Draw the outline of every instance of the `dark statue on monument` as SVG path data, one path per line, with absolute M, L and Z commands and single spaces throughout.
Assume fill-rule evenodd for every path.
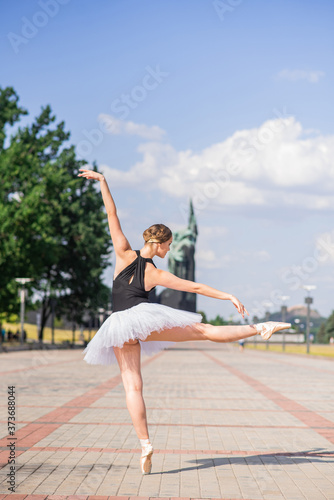
M 195 281 L 195 245 L 198 233 L 196 221 L 193 208 L 192 201 L 190 201 L 190 210 L 188 227 L 182 230 L 173 232 L 173 242 L 168 257 L 168 270 L 180 278 Z M 152 294 L 149 299 L 153 302 L 157 302 L 164 305 L 193 312 L 196 312 L 196 304 L 197 294 L 175 290 L 167 289 L 161 292 L 159 296 Z

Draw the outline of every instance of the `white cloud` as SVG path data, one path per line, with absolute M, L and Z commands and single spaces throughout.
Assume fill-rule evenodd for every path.
M 125 172 L 121 170 L 115 169 L 103 164 L 99 168 L 114 187 L 127 187 L 136 186 L 136 188 L 149 189 L 158 188 L 159 179 L 158 178 L 160 169 L 164 168 L 168 169 L 169 164 L 177 164 L 177 154 L 171 145 L 154 142 L 140 144 L 137 149 L 138 152 L 142 153 L 143 157 L 142 161 L 136 162 L 129 171 Z
M 334 209 L 334 198 L 332 194 L 334 189 L 334 136 L 310 135 L 305 136 L 302 126 L 293 117 L 269 120 L 257 128 L 238 131 L 224 141 L 212 145 L 196 153 L 190 150 L 176 151 L 171 145 L 154 142 L 143 143 L 137 149 L 144 156 L 126 172 L 111 168 L 105 165 L 100 167 L 114 186 L 135 186 L 144 190 L 157 189 L 183 202 L 191 196 L 194 202 L 195 209 L 221 210 L 221 206 L 267 206 L 277 207 L 284 206 L 317 210 Z
M 157 126 L 152 126 L 150 127 L 144 124 L 139 124 L 129 121 L 123 121 L 116 118 L 111 115 L 105 114 L 101 114 L 98 116 L 98 120 L 102 125 L 105 132 L 114 135 L 136 135 L 141 137 L 145 139 L 157 141 L 161 140 L 165 133 L 164 130 Z
M 334 259 L 334 231 L 323 233 L 316 237 L 316 255 L 317 261 L 321 264 L 330 263 L 332 266 Z
M 221 254 L 217 255 L 212 249 L 197 248 L 195 256 L 196 262 L 201 269 L 216 269 L 216 270 L 220 269 L 225 268 L 232 264 L 232 262 L 236 262 L 234 256 L 226 254 Z
M 318 83 L 320 79 L 326 75 L 323 71 L 316 71 L 308 70 L 310 71 L 296 69 L 292 70 L 284 69 L 278 73 L 278 78 L 283 79 L 285 79 L 291 81 L 306 80 L 311 83 Z
M 224 226 L 220 225 L 216 225 L 212 226 L 205 225 L 201 227 L 201 237 L 204 239 L 212 238 L 214 239 L 221 236 L 225 238 L 226 238 L 229 232 L 228 228 Z
M 271 260 L 271 257 L 269 253 L 265 250 L 259 250 L 254 253 L 254 258 L 262 262 L 267 262 Z
M 202 237 L 206 230 L 206 226 L 201 226 L 199 237 L 196 248 L 196 261 L 201 269 L 224 269 L 250 263 L 254 264 L 267 262 L 271 260 L 271 256 L 268 251 L 264 249 L 258 250 L 236 250 L 232 253 L 227 253 L 219 249 L 230 248 L 229 241 L 224 232 L 218 233 L 216 236 L 212 234 L 210 239 L 206 237 L 203 239 Z M 213 246 L 218 250 L 212 250 Z

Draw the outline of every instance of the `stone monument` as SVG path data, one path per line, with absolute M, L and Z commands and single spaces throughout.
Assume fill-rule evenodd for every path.
M 198 232 L 193 207 L 191 199 L 190 204 L 189 222 L 187 228 L 173 232 L 173 241 L 168 257 L 168 267 L 169 271 L 178 277 L 184 279 L 195 281 L 195 245 Z M 154 298 L 152 297 L 153 301 L 172 307 L 189 311 L 196 312 L 196 304 L 197 294 L 169 289 L 164 289 L 160 294 Z

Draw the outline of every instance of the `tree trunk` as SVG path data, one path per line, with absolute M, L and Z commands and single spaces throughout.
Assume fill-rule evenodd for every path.
M 44 328 L 49 317 L 51 313 L 50 301 L 49 297 L 48 297 L 43 300 L 41 314 L 41 324 L 39 332 L 39 341 L 43 343 L 43 338 Z

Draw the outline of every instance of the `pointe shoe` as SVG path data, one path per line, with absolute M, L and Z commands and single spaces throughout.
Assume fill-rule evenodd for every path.
M 152 459 L 153 451 L 154 451 L 152 446 L 149 442 L 149 444 L 145 445 L 143 449 L 140 461 L 141 470 L 143 475 L 148 474 L 150 474 L 152 466 Z
M 272 335 L 274 333 L 280 330 L 286 329 L 291 327 L 291 323 L 276 322 L 270 321 L 269 322 L 261 323 L 255 325 L 256 328 L 258 332 L 264 340 L 268 340 Z

